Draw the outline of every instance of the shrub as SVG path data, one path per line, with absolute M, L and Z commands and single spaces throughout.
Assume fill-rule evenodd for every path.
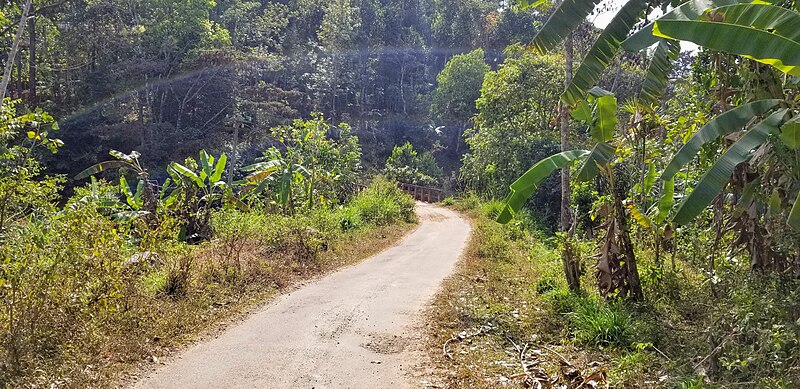
M 629 315 L 616 304 L 604 304 L 590 298 L 581 299 L 575 311 L 567 314 L 573 334 L 578 341 L 584 344 L 600 347 L 616 346 L 626 348 L 630 346 L 633 332 L 632 322 Z
M 385 225 L 390 224 L 398 220 L 402 220 L 406 222 L 413 222 L 415 219 L 414 208 L 415 204 L 413 198 L 398 188 L 397 184 L 380 177 L 376 177 L 372 182 L 370 186 L 363 191 L 351 202 L 350 207 L 356 210 L 360 218 L 362 222 L 378 225 Z

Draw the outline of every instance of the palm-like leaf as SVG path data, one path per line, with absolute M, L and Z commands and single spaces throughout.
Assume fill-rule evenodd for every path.
M 201 178 L 197 174 L 187 167 L 178 163 L 174 162 L 169 166 L 178 174 L 178 176 L 184 179 L 188 179 L 194 182 L 198 187 L 202 188 L 206 187 L 205 181 Z
M 570 105 L 574 104 L 583 99 L 590 88 L 594 86 L 617 52 L 621 43 L 628 35 L 636 23 L 642 19 L 648 6 L 648 0 L 629 0 L 618 12 L 599 36 L 576 72 L 572 81 L 562 96 L 562 101 Z
M 691 20 L 697 19 L 707 10 L 713 8 L 741 3 L 749 3 L 751 0 L 693 0 L 685 3 L 659 18 L 658 20 L 680 19 Z M 653 35 L 653 30 L 654 22 L 651 22 L 643 28 L 630 36 L 622 44 L 622 48 L 627 51 L 632 52 L 638 52 L 657 43 L 660 39 Z
M 655 217 L 654 222 L 659 225 L 665 221 L 674 203 L 674 179 L 665 180 L 662 189 L 662 191 L 658 205 L 658 212 Z
M 223 174 L 226 167 L 227 161 L 227 157 L 225 153 L 222 153 L 219 158 L 214 168 L 213 174 L 211 175 L 210 182 L 215 183 L 221 180 Z
M 505 224 L 509 222 L 516 213 L 520 211 L 525 203 L 533 194 L 538 187 L 551 173 L 587 156 L 589 152 L 585 150 L 574 150 L 560 153 L 549 157 L 542 160 L 537 163 L 510 186 L 511 192 L 505 200 L 505 207 L 498 217 L 498 222 Z
M 557 46 L 574 30 L 579 26 L 594 9 L 601 0 L 564 0 L 557 8 L 534 38 L 532 44 L 539 52 L 544 53 L 552 50 Z
M 707 48 L 743 56 L 774 67 L 788 74 L 800 76 L 800 42 L 787 37 L 795 35 L 796 31 L 782 35 L 776 31 L 762 29 L 773 25 L 763 20 L 766 16 L 777 14 L 778 7 L 760 4 L 747 4 L 751 9 L 746 11 L 736 8 L 736 24 L 729 24 L 723 13 L 726 7 L 712 9 L 706 19 L 672 18 L 662 18 L 654 22 L 653 36 L 689 41 Z M 785 14 L 794 14 L 799 19 L 800 16 L 791 11 L 785 10 Z
M 787 109 L 782 109 L 771 115 L 750 129 L 721 156 L 703 176 L 690 194 L 682 202 L 673 220 L 676 224 L 686 224 L 698 216 L 727 184 L 737 165 L 746 161 L 750 158 L 754 149 L 765 142 L 770 133 L 777 133 L 779 127 L 787 113 Z
M 665 92 L 668 81 L 669 74 L 672 69 L 672 63 L 677 59 L 680 52 L 680 45 L 678 41 L 666 39 L 662 39 L 657 46 L 649 65 L 639 97 L 640 102 L 647 105 L 657 103 L 661 98 Z
M 617 123 L 617 101 L 613 94 L 599 97 L 595 100 L 592 124 L 589 130 L 590 136 L 597 142 L 608 142 L 613 138 Z
M 603 166 L 609 163 L 616 153 L 616 148 L 610 144 L 605 142 L 601 142 L 596 144 L 589 155 L 583 163 L 577 175 L 577 179 L 580 181 L 588 181 L 593 179 L 599 172 L 598 166 Z
M 776 107 L 780 104 L 781 100 L 775 99 L 767 99 L 753 102 L 737 107 L 718 116 L 709 122 L 698 131 L 678 152 L 672 159 L 661 175 L 662 179 L 667 180 L 671 178 L 684 166 L 691 161 L 704 145 L 725 135 L 738 131 L 742 128 L 755 117 L 762 115 Z
M 800 191 L 798 194 L 792 207 L 789 216 L 786 223 L 796 231 L 800 231 Z
M 117 160 L 107 161 L 96 164 L 84 170 L 74 177 L 75 180 L 80 180 L 107 170 L 118 169 L 128 169 L 132 171 L 138 171 L 138 168 L 133 164 L 125 161 Z

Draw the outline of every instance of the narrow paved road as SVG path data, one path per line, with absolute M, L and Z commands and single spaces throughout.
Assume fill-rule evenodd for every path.
M 416 230 L 393 247 L 355 266 L 347 268 L 281 297 L 273 304 L 211 341 L 196 345 L 137 384 L 137 388 L 415 388 L 421 384 L 408 377 L 408 370 L 416 363 L 413 342 L 418 337 L 413 324 L 424 306 L 437 290 L 442 280 L 451 273 L 470 235 L 470 227 L 466 221 L 450 210 L 420 203 L 416 207 L 421 222 Z

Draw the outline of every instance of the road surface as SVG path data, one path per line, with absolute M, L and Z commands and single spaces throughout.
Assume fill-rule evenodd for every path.
M 416 388 L 423 386 L 409 375 L 409 370 L 418 360 L 413 341 L 419 337 L 414 325 L 426 303 L 433 297 L 442 281 L 451 273 L 469 238 L 470 230 L 469 223 L 450 210 L 418 202 L 416 209 L 421 223 L 413 232 L 391 248 L 362 262 L 321 279 L 291 293 L 277 298 L 276 302 L 224 332 L 218 338 L 194 346 L 135 384 L 136 388 Z

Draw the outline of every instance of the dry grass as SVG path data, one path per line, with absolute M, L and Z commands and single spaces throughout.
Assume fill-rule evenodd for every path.
M 566 383 L 570 381 L 568 376 L 586 377 L 607 366 L 609 360 L 600 353 L 576 347 L 566 336 L 565 320 L 559 315 L 553 313 L 549 303 L 537 292 L 537 283 L 559 269 L 558 258 L 528 234 L 518 235 L 508 227 L 496 224 L 479 211 L 466 211 L 473 223 L 475 232 L 465 256 L 455 274 L 447 280 L 426 314 L 426 345 L 436 378 L 427 378 L 437 387 L 455 388 L 529 387 L 533 375 L 525 371 L 543 374 L 545 379 Z M 564 366 L 561 357 L 567 360 L 572 366 Z
M 287 261 L 283 255 L 265 259 L 260 247 L 245 244 L 238 260 L 245 271 L 260 272 L 259 277 L 248 276 L 246 281 L 233 287 L 231 283 L 211 284 L 209 280 L 203 280 L 204 287 L 191 290 L 186 297 L 179 299 L 149 298 L 147 308 L 135 313 L 144 324 L 141 329 L 119 327 L 117 333 L 105 344 L 99 347 L 98 352 L 102 357 L 102 364 L 92 366 L 96 373 L 85 376 L 83 380 L 66 385 L 76 387 L 87 385 L 94 387 L 106 387 L 123 386 L 135 380 L 143 372 L 167 361 L 188 345 L 211 338 L 231 325 L 268 305 L 275 296 L 300 287 L 308 281 L 361 261 L 392 246 L 414 228 L 413 224 L 404 223 L 353 231 L 330 243 L 330 247 L 311 262 Z M 219 258 L 219 247 L 210 247 L 195 254 L 195 264 L 201 264 L 214 258 Z M 261 262 L 261 266 L 254 265 L 255 260 Z

